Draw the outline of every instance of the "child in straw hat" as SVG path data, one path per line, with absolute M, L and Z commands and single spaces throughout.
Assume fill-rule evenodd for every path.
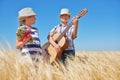
M 38 31 L 39 30 L 31 25 L 35 24 L 35 22 L 36 18 L 35 18 L 37 14 L 34 12 L 32 8 L 24 8 L 20 10 L 18 14 L 18 18 L 20 22 L 20 27 L 18 28 L 16 38 L 17 36 L 16 43 L 16 47 L 17 49 L 21 49 L 22 54 L 23 56 L 28 54 L 29 53 L 32 59 L 34 59 L 38 57 L 42 53 L 40 41 Z M 24 32 L 21 34 L 22 33 L 19 32 Z M 22 37 L 20 36 L 22 35 Z
M 68 20 L 70 19 L 71 15 L 69 11 L 69 9 L 65 8 L 63 8 L 63 10 L 62 8 L 59 16 L 61 21 L 60 24 L 57 25 L 50 31 L 49 36 L 49 40 L 51 44 L 55 47 L 57 52 L 59 53 L 61 51 L 61 47 L 57 44 L 54 42 L 53 38 L 52 38 L 54 34 L 58 33 L 62 33 L 64 31 L 68 24 Z M 74 18 L 72 21 L 74 25 L 72 25 L 72 26 L 68 31 L 66 34 L 66 36 L 68 40 L 68 48 L 63 51 L 62 54 L 61 58 L 63 62 L 65 62 L 67 55 L 71 55 L 75 56 L 75 50 L 73 40 L 76 38 L 78 26 L 78 19 Z

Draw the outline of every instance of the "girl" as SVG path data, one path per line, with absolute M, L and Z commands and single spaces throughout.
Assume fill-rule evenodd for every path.
M 16 39 L 16 47 L 17 49 L 21 49 L 22 54 L 23 56 L 29 53 L 32 59 L 34 59 L 38 57 L 40 55 L 41 55 L 42 52 L 41 47 L 39 36 L 38 31 L 38 29 L 34 27 L 31 26 L 34 24 L 35 24 L 36 17 L 35 19 L 36 15 L 36 13 L 31 9 L 33 8 L 24 8 L 20 10 L 18 14 L 18 18 L 20 22 L 20 28 L 28 30 L 30 30 L 30 36 L 26 38 L 23 39 L 23 41 L 18 41 L 20 40 Z M 30 43 L 30 39 L 33 39 L 32 43 L 31 41 Z
M 50 31 L 49 38 L 50 43 L 56 48 L 57 53 L 59 53 L 61 50 L 60 51 L 61 47 L 59 45 L 54 42 L 53 38 L 52 38 L 55 33 L 62 33 L 64 31 L 68 24 L 68 20 L 69 20 L 71 16 L 69 10 L 70 9 L 63 8 L 60 13 L 59 18 L 60 16 L 61 23 L 56 26 Z M 66 36 L 68 40 L 69 44 L 68 42 L 68 48 L 63 51 L 62 53 L 62 57 L 61 58 L 63 62 L 64 62 L 67 56 L 67 55 L 71 55 L 75 56 L 75 50 L 73 40 L 76 38 L 78 26 L 78 19 L 76 18 L 75 17 L 72 21 L 74 25 L 70 28 L 66 34 Z

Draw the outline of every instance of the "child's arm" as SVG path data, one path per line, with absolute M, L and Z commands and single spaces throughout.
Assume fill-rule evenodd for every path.
M 52 37 L 53 37 L 53 35 L 55 34 L 51 33 L 49 35 L 49 42 L 55 47 L 57 52 L 60 52 L 61 51 L 61 47 L 57 44 L 55 42 Z
M 31 38 L 30 36 L 29 38 L 25 38 L 24 41 L 18 41 L 16 38 L 16 48 L 19 49 L 23 47 Z
M 19 49 L 23 47 L 24 43 L 25 42 L 19 42 L 17 39 L 16 41 L 16 48 Z
M 72 22 L 73 22 L 74 26 L 73 32 L 72 35 L 72 39 L 75 39 L 77 37 L 78 25 L 78 19 L 76 18 L 74 18 Z
M 55 34 L 51 33 L 50 33 L 49 37 L 49 41 L 54 47 L 57 46 L 57 45 L 53 39 L 53 35 Z

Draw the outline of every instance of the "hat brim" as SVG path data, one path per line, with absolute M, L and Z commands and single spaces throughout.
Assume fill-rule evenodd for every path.
M 71 15 L 69 14 L 59 14 L 59 17 L 63 15 L 67 15 L 71 17 Z
M 37 14 L 33 14 L 33 15 L 21 16 L 17 18 L 20 20 L 24 20 L 24 18 L 31 16 L 37 16 Z

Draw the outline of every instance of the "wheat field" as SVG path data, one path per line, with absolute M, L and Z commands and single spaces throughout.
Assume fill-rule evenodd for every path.
M 76 53 L 76 57 L 73 59 L 67 59 L 66 65 L 64 65 L 60 62 L 56 63 L 56 65 L 52 65 L 45 61 L 41 59 L 36 63 L 31 60 L 29 56 L 25 57 L 21 57 L 20 52 L 19 52 L 14 49 L 10 47 L 6 49 L 6 48 L 1 47 L 0 50 L 0 80 L 120 80 L 120 52 L 118 51 L 80 51 Z

